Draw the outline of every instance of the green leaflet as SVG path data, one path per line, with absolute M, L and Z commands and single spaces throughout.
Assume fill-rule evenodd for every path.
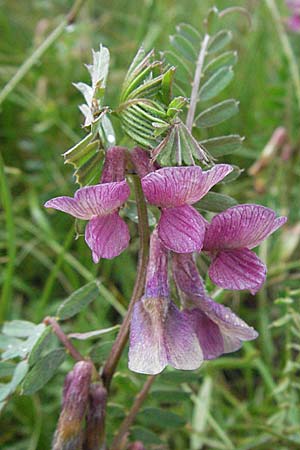
M 175 428 L 183 426 L 185 423 L 185 419 L 174 413 L 164 410 L 157 408 L 147 408 L 138 413 L 137 420 L 141 423 L 148 426 L 153 426 L 161 428 Z
M 23 338 L 31 336 L 35 331 L 36 330 L 36 326 L 34 323 L 26 321 L 20 320 L 14 320 L 9 322 L 5 322 L 3 326 L 2 331 L 5 335 L 19 338 Z
M 146 54 L 143 49 L 139 49 L 138 53 L 129 69 L 124 81 L 121 96 L 121 103 L 117 111 L 123 129 L 126 134 L 137 143 L 147 148 L 153 148 L 159 143 L 158 136 L 164 133 L 170 126 L 167 114 L 167 107 L 171 100 L 171 87 L 173 82 L 175 67 L 163 67 L 163 63 L 159 60 L 155 60 L 153 51 Z
M 170 36 L 170 41 L 173 47 L 178 51 L 188 60 L 192 62 L 193 62 L 197 59 L 197 55 L 198 53 L 191 42 L 184 36 L 180 34 L 174 34 L 176 35 Z
M 92 360 L 96 363 L 100 363 L 103 364 L 103 363 L 107 358 L 111 350 L 114 341 L 107 341 L 99 343 L 94 346 L 93 346 L 90 352 L 90 356 Z
M 28 361 L 21 361 L 20 363 L 16 365 L 11 381 L 8 383 L 1 385 L 0 390 L 0 402 L 1 402 L 14 392 L 19 385 L 23 380 L 28 370 L 29 366 L 27 362 Z
M 237 204 L 237 201 L 233 198 L 227 195 L 213 192 L 208 192 L 203 199 L 202 199 L 194 205 L 195 208 L 199 210 L 204 210 L 206 211 L 219 213 Z
M 190 399 L 190 394 L 181 390 L 168 390 L 164 389 L 166 390 L 153 390 L 150 395 L 150 397 L 162 403 L 179 403 L 183 401 L 189 401 Z
M 204 83 L 200 89 L 199 94 L 199 101 L 207 101 L 212 99 L 217 96 L 220 92 L 226 88 L 232 80 L 234 76 L 234 73 L 232 67 L 222 67 L 216 72 Z
M 191 42 L 189 43 L 199 46 L 199 42 L 201 41 L 201 35 L 198 30 L 191 25 L 187 23 L 180 23 L 180 24 L 176 26 L 176 29 L 177 33 L 183 36 Z
M 203 111 L 196 117 L 195 121 L 197 126 L 201 128 L 211 127 L 225 121 L 234 115 L 238 113 L 239 109 L 239 102 L 232 99 L 229 99 L 215 105 Z
M 31 366 L 35 364 L 39 359 L 43 353 L 48 347 L 52 337 L 53 337 L 52 331 L 51 327 L 47 326 L 44 330 L 35 343 L 32 348 L 29 354 L 28 361 L 29 365 Z
M 78 313 L 87 306 L 99 296 L 99 281 L 93 281 L 80 288 L 70 295 L 59 307 L 56 314 L 59 320 L 64 320 L 68 319 L 72 317 Z
M 206 151 L 196 140 L 192 135 L 183 122 L 178 121 L 171 127 L 167 135 L 159 145 L 153 150 L 152 155 L 153 160 L 158 160 L 159 164 L 163 166 L 176 164 L 180 165 L 184 164 L 189 165 L 195 164 L 195 160 L 200 161 L 204 164 L 207 164 L 212 161 L 209 155 Z
M 12 376 L 14 372 L 16 366 L 14 363 L 6 361 L 0 361 L 0 379 L 3 378 Z
M 45 325 L 41 324 L 29 326 L 28 322 L 24 329 L 20 324 L 21 323 L 25 324 L 27 322 L 19 321 L 13 321 L 7 323 L 7 327 L 2 330 L 11 333 L 15 322 L 19 322 L 19 324 L 15 330 L 15 334 L 24 336 L 24 339 L 18 339 L 14 337 L 7 336 L 10 340 L 7 346 L 5 351 L 1 355 L 2 360 L 7 360 L 17 358 L 25 358 L 30 352 L 44 331 L 45 329 Z M 2 336 L 0 336 L 0 341 L 3 341 Z
M 208 52 L 212 53 L 217 52 L 223 49 L 232 39 L 232 32 L 228 30 L 221 30 L 215 35 L 210 39 L 208 47 Z
M 143 427 L 141 427 L 135 426 L 131 428 L 131 436 L 134 440 L 138 440 L 142 442 L 146 445 L 160 445 L 162 442 L 158 435 L 151 431 Z
M 23 387 L 22 393 L 25 395 L 31 395 L 39 390 L 53 377 L 64 360 L 66 356 L 65 350 L 61 348 L 51 351 L 38 361 L 28 373 L 25 378 L 23 384 L 22 389 Z
M 212 59 L 210 59 L 204 67 L 204 74 L 205 76 L 210 75 L 218 70 L 219 68 L 224 67 L 228 67 L 233 66 L 237 63 L 238 57 L 238 55 L 236 51 L 227 51 Z
M 227 183 L 235 181 L 239 176 L 243 173 L 244 169 L 242 169 L 239 167 L 235 165 L 232 165 L 233 169 L 233 171 L 226 176 L 221 182 L 222 183 Z
M 213 157 L 217 158 L 224 155 L 233 153 L 238 150 L 241 146 L 244 139 L 238 135 L 229 135 L 225 136 L 222 136 L 201 141 L 200 142 L 201 146 L 203 146 Z

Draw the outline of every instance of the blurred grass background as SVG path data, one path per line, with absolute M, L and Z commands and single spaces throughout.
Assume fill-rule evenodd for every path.
M 300 332 L 299 297 L 300 260 L 299 255 L 300 220 L 299 185 L 300 114 L 288 65 L 270 12 L 263 0 L 234 1 L 234 5 L 247 7 L 252 20 L 251 30 L 243 16 L 234 16 L 228 21 L 234 31 L 233 48 L 238 50 L 239 56 L 234 82 L 227 88 L 224 97 L 234 97 L 240 101 L 240 114 L 220 127 L 224 134 L 239 133 L 247 138 L 241 151 L 225 160 L 247 169 L 237 181 L 227 186 L 225 191 L 243 203 L 252 202 L 261 203 L 289 216 L 289 225 L 260 248 L 260 256 L 268 263 L 269 275 L 264 289 L 255 297 L 242 293 L 223 293 L 220 299 L 260 332 L 260 338 L 236 353 L 208 363 L 200 370 L 179 382 L 180 375 L 168 371 L 159 378 L 132 435 L 137 438 L 144 437 L 147 449 L 167 449 L 280 450 L 300 448 L 299 369 Z M 116 105 L 123 77 L 139 45 L 143 42 L 146 48 L 167 49 L 169 36 L 179 22 L 188 22 L 201 30 L 203 18 L 209 7 L 215 5 L 220 9 L 233 5 L 233 1 L 107 0 L 103 1 L 87 0 L 75 24 L 69 26 L 1 105 L 0 118 L 1 180 L 0 245 L 1 321 L 20 318 L 38 322 L 46 315 L 54 313 L 58 303 L 81 285 L 98 276 L 104 282 L 100 300 L 68 324 L 65 329 L 80 332 L 111 326 L 119 321 L 130 296 L 135 276 L 137 242 L 133 241 L 131 248 L 113 261 L 101 261 L 97 267 L 92 263 L 89 250 L 82 239 L 74 240 L 73 220 L 66 215 L 44 211 L 42 204 L 52 196 L 73 194 L 74 188 L 71 166 L 64 166 L 61 154 L 85 135 L 80 126 L 82 118 L 77 108 L 82 99 L 71 83 L 89 80 L 84 64 L 90 61 L 92 48 L 98 48 L 100 42 L 110 48 L 111 64 L 108 87 L 107 104 Z M 57 25 L 73 2 L 59 0 L 1 1 L 0 5 L 0 86 L 4 86 L 20 65 Z M 63 377 L 72 364 L 69 360 L 42 392 L 31 397 L 15 396 L 7 406 L 1 419 L 0 448 L 4 450 L 48 450 L 59 412 L 60 394 Z M 145 378 L 128 372 L 124 355 L 114 386 L 108 412 L 108 430 L 111 434 L 117 427 Z M 259 156 L 277 126 L 286 127 L 293 150 L 285 160 L 279 153 L 257 177 L 248 176 L 247 170 Z M 100 360 L 104 357 L 111 335 L 92 349 L 94 358 Z M 290 33 L 289 37 L 297 62 L 300 56 L 300 37 Z M 276 0 L 283 18 L 288 12 L 283 2 Z M 170 416 L 157 420 L 157 406 Z M 82 349 L 86 354 L 90 344 L 82 343 Z M 119 133 L 119 144 L 127 143 Z

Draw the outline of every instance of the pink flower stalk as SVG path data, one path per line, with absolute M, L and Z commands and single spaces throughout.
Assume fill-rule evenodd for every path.
M 161 240 L 165 247 L 177 253 L 190 253 L 195 251 L 200 252 L 202 248 L 205 234 L 205 220 L 191 205 L 197 202 L 216 184 L 232 171 L 232 166 L 224 164 L 220 164 L 207 171 L 203 171 L 199 166 L 163 168 L 149 174 L 142 179 L 142 187 L 148 202 L 161 208 L 161 216 L 158 225 L 158 233 Z
M 130 190 L 126 181 L 120 181 L 90 186 L 79 189 L 75 192 L 74 198 L 65 196 L 55 198 L 46 202 L 44 206 L 48 208 L 53 208 L 67 213 L 76 218 L 89 221 L 85 230 L 85 239 L 92 252 L 93 260 L 96 264 L 102 257 L 110 259 L 116 257 L 128 246 L 130 238 L 128 227 L 124 220 L 118 215 L 118 209 L 123 205 L 130 195 Z
M 196 335 L 193 329 L 193 323 L 180 312 L 169 296 L 168 275 L 168 253 L 159 240 L 157 230 L 151 235 L 149 264 L 147 271 L 145 293 L 141 300 L 136 303 L 134 309 L 131 321 L 129 355 L 129 368 L 136 372 L 147 374 L 156 374 L 161 372 L 168 364 L 178 369 L 191 370 L 198 368 L 203 360 L 202 352 Z
M 172 254 L 172 264 L 174 279 L 180 295 L 181 302 L 184 308 L 182 313 L 188 322 L 192 324 L 200 345 L 205 360 L 215 359 L 222 354 L 237 351 L 241 346 L 243 341 L 251 340 L 255 339 L 258 335 L 256 331 L 237 316 L 228 308 L 215 302 L 207 296 L 202 279 L 199 274 L 195 263 L 192 254 Z
M 287 217 L 280 217 L 276 218 L 276 213 L 272 210 L 263 206 L 251 204 L 245 204 L 233 207 L 215 216 L 208 227 L 205 236 L 203 250 L 209 252 L 212 260 L 209 270 L 209 276 L 214 283 L 222 288 L 234 290 L 241 290 L 248 289 L 253 295 L 261 288 L 265 280 L 266 274 L 266 266 L 251 249 L 257 246 L 286 222 Z

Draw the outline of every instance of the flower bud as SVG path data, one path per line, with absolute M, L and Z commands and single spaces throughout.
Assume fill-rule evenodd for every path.
M 141 148 L 137 147 L 136 147 L 132 150 L 131 155 L 131 159 L 134 165 L 137 174 L 142 178 L 148 174 L 149 173 L 154 171 L 159 167 L 156 163 L 152 163 L 151 160 L 149 153 Z
M 88 361 L 81 361 L 76 363 L 72 371 L 67 376 L 65 380 L 63 392 L 62 410 L 59 419 L 52 446 L 52 450 L 81 450 L 83 441 L 83 429 L 82 425 L 86 412 L 88 404 L 89 392 L 93 368 L 93 364 Z
M 125 176 L 126 154 L 126 148 L 122 147 L 114 146 L 116 147 L 111 147 L 106 151 L 105 160 L 102 173 L 101 181 L 102 183 L 119 182 L 124 180 Z
M 107 396 L 107 392 L 105 388 L 99 383 L 95 383 L 90 386 L 89 399 L 89 407 L 87 415 L 86 423 L 86 427 L 84 447 L 85 450 L 97 450 L 101 449 L 104 443 L 104 435 L 105 415 Z

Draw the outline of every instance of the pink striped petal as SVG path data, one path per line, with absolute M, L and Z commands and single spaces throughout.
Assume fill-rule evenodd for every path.
M 65 196 L 57 197 L 48 201 L 43 205 L 47 208 L 52 208 L 64 212 L 73 216 L 79 219 L 88 220 L 91 216 L 89 211 L 82 205 L 77 202 L 74 198 Z
M 232 171 L 232 166 L 224 164 L 220 164 L 207 171 L 203 171 L 200 167 L 196 166 L 186 167 L 179 167 L 163 168 L 149 174 L 142 179 L 143 190 L 149 203 L 165 208 L 169 208 L 186 204 L 192 204 L 198 201 L 216 184 L 223 179 L 226 175 Z
M 162 299 L 149 298 L 140 300 L 135 304 L 133 314 L 131 320 L 129 354 L 129 369 L 135 372 L 147 374 L 156 374 L 161 372 L 167 365 L 167 357 L 164 345 L 163 325 L 168 307 L 168 300 Z
M 192 322 L 181 312 L 177 308 L 173 302 L 171 302 L 168 313 L 168 318 L 165 324 L 165 347 L 169 364 L 177 369 L 186 370 L 193 370 L 199 368 L 203 361 L 203 354 L 196 335 L 194 331 Z
M 163 209 L 158 226 L 158 234 L 164 246 L 170 250 L 179 253 L 185 253 L 200 252 L 203 245 L 205 230 L 205 222 L 201 215 L 192 207 L 188 205 L 178 207 Z
M 253 248 L 260 244 L 264 239 L 274 232 L 286 222 L 287 218 L 283 217 L 276 218 L 276 213 L 271 209 L 263 206 L 251 204 L 245 204 L 232 207 L 214 217 L 209 226 L 205 236 L 204 249 L 210 251 L 218 249 Z
M 97 216 L 103 216 L 116 210 L 126 201 L 130 194 L 129 187 L 125 180 L 121 182 L 116 182 L 108 183 L 85 187 L 80 189 L 75 192 L 74 198 L 68 197 L 58 197 L 46 202 L 45 207 L 50 207 L 67 213 L 77 218 L 87 220 Z
M 254 328 L 248 325 L 240 318 L 229 308 L 225 306 L 214 301 L 208 297 L 200 301 L 199 307 L 214 323 L 218 325 L 223 335 L 231 336 L 232 339 L 243 341 L 255 339 L 258 335 Z
M 216 358 L 224 353 L 224 343 L 223 338 L 218 325 L 214 323 L 211 319 L 198 308 L 188 310 L 184 310 L 183 313 L 188 321 L 193 324 L 200 346 L 202 350 L 204 359 L 208 360 Z
M 229 250 L 220 251 L 212 262 L 209 271 L 209 275 L 212 281 L 217 285 L 223 288 L 233 290 L 248 290 L 254 295 L 262 286 L 266 277 L 266 267 L 253 251 L 243 248 L 245 249 Z
M 129 356 L 129 368 L 136 372 L 148 374 L 156 374 L 161 372 L 168 364 L 178 369 L 185 370 L 192 370 L 198 368 L 203 361 L 203 357 L 198 340 L 193 330 L 192 324 L 177 308 L 174 303 L 167 299 L 157 298 L 144 298 L 135 305 L 131 322 Z
M 129 243 L 130 237 L 128 227 L 124 220 L 120 218 L 117 212 L 101 217 L 96 217 L 90 220 L 86 227 L 85 234 L 85 239 L 92 252 L 93 260 L 95 263 L 99 262 L 100 258 L 106 258 L 111 259 L 119 255 L 122 251 L 126 249 Z

